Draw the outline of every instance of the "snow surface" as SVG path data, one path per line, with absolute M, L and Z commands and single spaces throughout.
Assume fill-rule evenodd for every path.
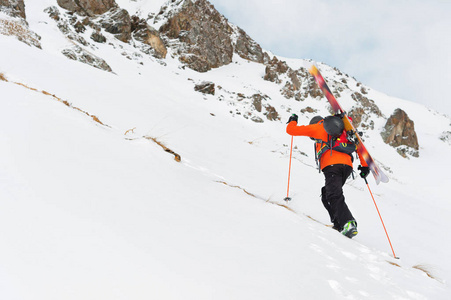
M 375 129 L 365 133 L 365 144 L 390 177 L 390 183 L 377 185 L 370 178 L 370 185 L 399 259 L 395 259 L 367 188 L 361 179 L 349 180 L 345 187 L 347 202 L 358 222 L 360 234 L 351 241 L 325 226 L 329 220 L 319 198 L 323 177 L 315 168 L 311 140 L 296 136 L 291 181 L 289 210 L 280 206 L 286 194 L 290 137 L 285 132 L 285 121 L 289 115 L 309 105 L 318 109 L 319 114 L 327 114 L 326 100 L 309 99 L 299 102 L 282 98 L 277 85 L 263 80 L 264 66 L 235 57 L 232 64 L 203 74 L 181 68 L 178 61 L 169 57 L 161 64 L 154 58 L 144 56 L 142 65 L 125 57 L 110 45 L 99 45 L 95 54 L 110 63 L 115 75 L 63 57 L 61 50 L 70 42 L 60 34 L 54 22 L 42 11 L 57 2 L 53 0 L 26 1 L 29 28 L 42 36 L 42 50 L 30 47 L 10 36 L 0 36 L 0 72 L 9 80 L 0 82 L 0 299 L 359 299 L 449 299 L 451 274 L 449 223 L 451 205 L 446 185 L 451 181 L 449 157 L 451 146 L 439 139 L 444 131 L 450 131 L 450 119 L 419 105 L 369 89 L 369 94 L 387 118 L 399 106 L 413 119 L 421 147 L 419 158 L 403 158 L 381 140 L 380 131 L 386 122 L 384 118 L 375 118 Z M 247 96 L 260 92 L 271 97 L 270 104 L 278 109 L 282 121 L 255 123 L 236 113 L 237 97 L 227 91 L 241 92 Z M 159 11 L 152 1 L 116 1 L 128 9 L 141 9 L 142 15 Z M 216 82 L 217 96 L 204 95 L 194 91 L 194 84 L 205 80 Z M 51 95 L 67 101 L 73 106 L 98 117 L 106 126 L 99 125 L 88 116 L 57 101 Z M 181 163 L 146 136 L 154 138 L 181 156 Z M 334 69 L 319 64 L 326 79 L 336 77 Z M 307 64 L 302 60 L 287 60 L 296 68 Z M 344 95 L 340 100 L 346 108 L 352 101 Z M 300 115 L 300 123 L 307 123 L 311 115 Z M 132 46 L 121 44 L 127 52 Z

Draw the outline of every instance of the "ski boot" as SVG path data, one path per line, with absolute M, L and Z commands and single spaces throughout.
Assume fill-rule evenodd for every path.
M 355 221 L 353 220 L 348 222 L 344 225 L 344 226 L 342 231 L 340 232 L 344 235 L 349 238 L 352 238 L 358 234 L 357 227 L 357 225 Z

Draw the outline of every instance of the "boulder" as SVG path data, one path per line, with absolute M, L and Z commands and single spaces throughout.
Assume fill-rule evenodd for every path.
M 252 100 L 253 98 L 252 104 L 256 111 L 257 110 L 258 112 L 262 112 L 262 99 L 263 99 L 262 95 L 258 94 L 254 94 L 253 96 L 252 94 Z
M 398 152 L 404 157 L 409 154 L 415 157 L 419 157 L 419 145 L 416 133 L 414 127 L 414 123 L 403 110 L 398 108 L 394 112 L 387 121 L 384 130 L 381 134 L 384 142 L 394 147 L 400 147 Z
M 273 121 L 280 120 L 279 114 L 278 113 L 274 107 L 270 105 L 265 106 L 266 112 L 265 114 L 268 120 Z
M 202 82 L 202 83 L 195 85 L 195 91 L 201 92 L 201 93 L 214 95 L 215 93 L 215 84 L 212 82 Z
M 101 58 L 94 55 L 84 50 L 80 47 L 76 45 L 75 45 L 71 48 L 62 50 L 62 54 L 69 58 L 70 59 L 82 62 L 83 63 L 90 65 L 94 67 L 108 72 L 112 72 L 112 70 L 110 66 L 106 63 L 106 61 Z

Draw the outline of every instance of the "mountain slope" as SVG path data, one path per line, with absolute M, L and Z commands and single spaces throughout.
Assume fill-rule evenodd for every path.
M 349 181 L 345 188 L 348 203 L 358 219 L 360 235 L 351 241 L 308 217 L 327 223 L 327 215 L 318 198 L 322 177 L 314 167 L 311 140 L 297 137 L 293 166 L 290 210 L 269 202 L 279 202 L 285 196 L 290 138 L 285 134 L 284 121 L 292 113 L 309 106 L 316 112 L 300 114 L 300 122 L 307 123 L 311 116 L 329 112 L 324 99 L 307 97 L 303 102 L 285 98 L 280 93 L 280 85 L 264 80 L 266 66 L 234 56 L 231 64 L 203 73 L 181 68 L 178 58 L 169 56 L 163 61 L 147 56 L 140 58 L 143 65 L 122 55 L 122 51 L 134 52 L 129 44 L 99 45 L 94 54 L 107 61 L 115 73 L 106 72 L 67 58 L 59 52 L 68 41 L 43 11 L 45 4 L 30 4 L 28 13 L 30 28 L 41 36 L 42 50 L 28 46 L 9 36 L 1 36 L 0 71 L 7 81 L 0 81 L 1 99 L 0 135 L 2 147 L 0 151 L 1 239 L 4 243 L 0 257 L 1 295 L 9 299 L 141 299 L 296 299 L 300 298 L 445 299 L 449 293 L 450 264 L 447 259 L 450 246 L 446 239 L 450 209 L 443 186 L 450 178 L 446 172 L 437 169 L 451 146 L 438 138 L 450 127 L 449 119 L 416 104 L 392 98 L 366 87 L 369 98 L 374 99 L 385 117 L 372 116 L 373 128 L 364 132 L 370 152 L 389 170 L 391 181 L 388 185 L 371 185 L 400 260 L 394 260 L 369 195 L 361 180 Z M 419 158 L 404 159 L 379 136 L 387 118 L 396 107 L 402 107 L 414 121 L 421 145 Z M 281 121 L 270 121 L 252 106 L 254 94 L 263 94 L 263 106 L 268 103 L 279 112 Z M 216 84 L 216 95 L 201 94 L 194 90 L 194 84 L 210 80 Z M 333 83 L 342 80 L 335 69 L 319 64 L 324 76 Z M 149 138 L 155 139 L 181 156 L 180 163 Z M 346 108 L 355 105 L 347 90 L 339 99 Z M 302 60 L 286 60 L 294 71 L 309 63 Z M 360 89 L 355 81 L 348 79 L 347 85 Z M 259 116 L 264 123 L 252 122 L 251 116 Z M 95 115 L 105 126 L 93 121 Z M 67 106 L 55 98 L 72 104 Z

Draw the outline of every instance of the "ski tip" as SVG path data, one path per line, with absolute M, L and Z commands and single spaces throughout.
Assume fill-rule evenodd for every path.
M 379 176 L 375 177 L 377 186 L 380 182 L 384 183 L 388 183 L 389 182 L 389 178 L 383 173 L 379 173 Z
M 377 185 L 379 185 L 380 182 L 387 183 L 389 182 L 389 178 L 388 177 L 377 165 L 373 162 L 372 166 L 371 171 L 375 179 Z
M 313 75 L 314 75 L 318 74 L 318 70 L 316 66 L 315 66 L 313 63 L 309 69 L 309 72 Z

